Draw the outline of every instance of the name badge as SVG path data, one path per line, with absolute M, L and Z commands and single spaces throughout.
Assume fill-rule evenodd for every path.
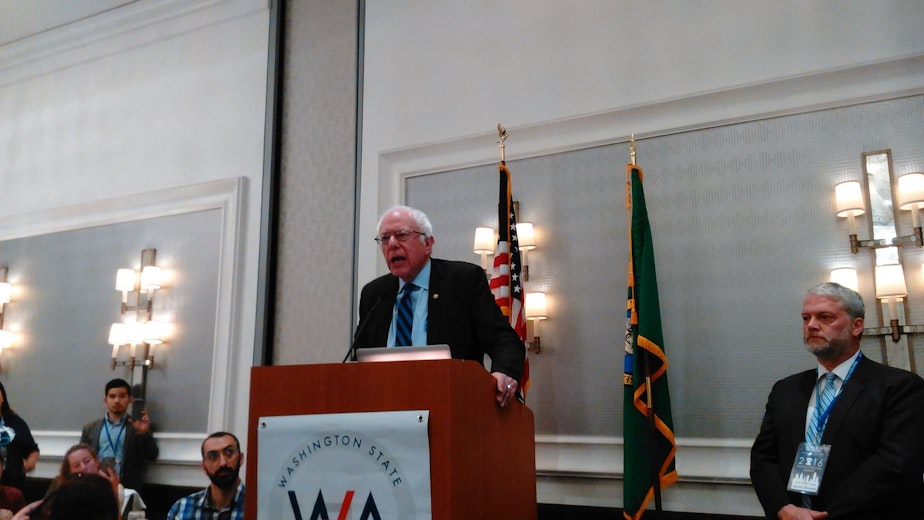
M 787 490 L 810 495 L 817 495 L 820 487 L 830 450 L 830 445 L 813 445 L 803 442 L 799 446 L 795 460 L 792 468 Z

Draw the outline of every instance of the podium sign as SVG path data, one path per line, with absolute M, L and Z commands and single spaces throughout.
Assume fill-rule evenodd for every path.
M 311 518 L 414 519 L 427 520 L 431 518 L 429 449 L 428 436 L 429 411 L 424 411 L 380 412 L 307 415 L 260 418 L 258 429 L 259 462 L 258 473 L 262 477 L 258 484 L 258 520 L 307 520 Z

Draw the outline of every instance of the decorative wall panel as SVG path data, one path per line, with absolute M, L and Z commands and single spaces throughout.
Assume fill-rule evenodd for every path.
M 861 178 L 861 152 L 892 148 L 896 174 L 924 169 L 924 97 L 918 96 L 749 122 L 640 140 L 638 164 L 644 169 L 646 197 L 653 231 L 676 436 L 680 437 L 746 439 L 756 435 L 768 391 L 776 379 L 813 366 L 813 359 L 803 350 L 799 315 L 805 289 L 826 279 L 831 268 L 842 265 L 868 266 L 869 256 L 849 254 L 846 222 L 834 216 L 833 187 L 838 181 Z M 537 435 L 622 435 L 622 361 L 627 267 L 625 191 L 625 168 L 630 153 L 624 143 L 542 156 L 510 162 L 514 196 L 521 204 L 521 220 L 535 223 L 539 248 L 529 253 L 530 277 L 525 289 L 547 291 L 551 318 L 541 323 L 543 354 L 530 354 L 532 388 L 527 401 L 536 414 Z M 436 239 L 433 256 L 480 261 L 470 250 L 475 226 L 496 225 L 497 181 L 496 164 L 406 178 L 406 202 L 425 211 L 434 224 Z M 879 323 L 869 275 L 860 285 L 868 306 L 867 326 Z M 908 274 L 910 294 L 924 296 L 920 270 Z M 881 359 L 879 340 L 865 339 L 863 352 L 875 359 Z M 924 298 L 912 296 L 912 322 L 922 322 Z M 508 153 L 517 147 L 515 133 L 507 142 Z M 919 372 L 924 361 L 924 350 L 917 346 Z M 922 255 L 916 249 L 905 256 L 909 260 Z

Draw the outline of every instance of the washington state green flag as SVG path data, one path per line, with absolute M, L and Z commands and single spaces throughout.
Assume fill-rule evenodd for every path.
M 628 274 L 627 327 L 625 343 L 624 388 L 624 517 L 629 520 L 638 520 L 653 497 L 660 509 L 660 491 L 678 480 L 675 465 L 676 445 L 673 430 L 667 374 L 668 363 L 663 343 L 653 245 L 642 183 L 643 171 L 630 163 L 627 167 L 626 202 L 629 218 L 629 265 Z

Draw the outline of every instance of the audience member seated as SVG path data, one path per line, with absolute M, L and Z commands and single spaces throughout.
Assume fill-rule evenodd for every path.
M 24 496 L 20 490 L 10 486 L 0 485 L 0 511 L 7 510 L 12 513 L 16 513 L 25 506 Z M 0 476 L 2 476 L 3 468 L 3 460 L 0 456 Z
M 122 487 L 118 476 L 113 468 L 104 466 L 93 448 L 86 444 L 77 444 L 68 449 L 62 461 L 59 474 L 52 482 L 46 495 L 46 499 L 56 492 L 57 488 L 71 476 L 79 474 L 94 474 L 99 475 L 109 481 L 114 495 L 117 499 L 119 510 L 123 516 L 127 516 L 127 511 L 141 511 L 145 509 L 145 505 L 139 494 L 135 490 Z
M 119 520 L 120 516 L 116 498 L 112 491 L 112 481 L 98 474 L 75 473 L 69 476 L 59 483 L 54 492 L 42 501 L 33 502 L 21 510 L 14 516 L 12 520 Z
M 203 442 L 201 447 L 202 459 L 201 467 L 210 480 L 209 487 L 176 501 L 167 514 L 167 520 L 200 520 L 205 519 L 244 520 L 245 485 L 240 478 L 240 469 L 244 461 L 244 455 L 240 448 L 240 443 L 236 436 L 230 433 L 221 431 L 209 435 Z

